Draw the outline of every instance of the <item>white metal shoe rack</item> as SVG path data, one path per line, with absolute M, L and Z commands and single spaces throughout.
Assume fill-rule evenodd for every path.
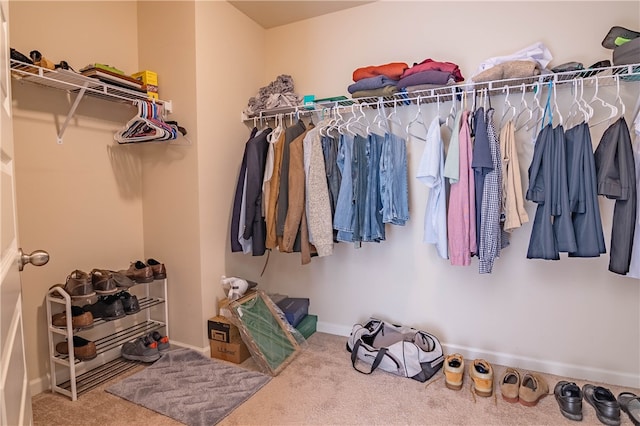
M 102 319 L 94 319 L 93 327 L 79 330 L 73 328 L 71 315 L 66 315 L 67 323 L 66 327 L 57 327 L 52 325 L 52 315 L 61 312 L 71 312 L 72 300 L 68 293 L 61 287 L 55 287 L 49 290 L 46 297 L 51 390 L 70 397 L 73 402 L 83 393 L 90 390 L 123 372 L 143 363 L 127 360 L 121 357 L 121 347 L 126 342 L 131 341 L 152 331 L 163 329 L 163 335 L 169 335 L 167 293 L 167 278 L 146 284 L 138 284 L 128 290 L 137 296 L 140 307 L 140 312 L 112 321 L 106 321 Z M 73 356 L 73 335 L 83 337 L 94 342 L 96 346 L 97 357 L 91 360 L 81 361 Z M 57 343 L 64 342 L 66 337 L 68 344 L 68 355 L 56 353 L 55 347 Z

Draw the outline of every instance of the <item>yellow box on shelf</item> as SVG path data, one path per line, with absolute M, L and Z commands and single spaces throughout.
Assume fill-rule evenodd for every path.
M 147 95 L 152 99 L 159 99 L 158 90 L 158 78 L 157 73 L 149 70 L 144 70 L 131 75 L 132 77 L 138 80 L 142 81 L 142 83 L 146 85 L 147 89 Z

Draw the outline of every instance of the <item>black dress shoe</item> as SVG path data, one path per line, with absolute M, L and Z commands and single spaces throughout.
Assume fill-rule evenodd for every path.
M 620 405 L 610 390 L 606 388 L 589 384 L 585 384 L 582 389 L 585 400 L 594 407 L 597 417 L 603 423 L 612 426 L 617 426 L 621 424 L 620 415 Z
M 560 381 L 555 385 L 554 393 L 556 400 L 563 415 L 570 420 L 581 421 L 583 417 L 582 410 L 582 392 L 579 386 L 572 382 Z

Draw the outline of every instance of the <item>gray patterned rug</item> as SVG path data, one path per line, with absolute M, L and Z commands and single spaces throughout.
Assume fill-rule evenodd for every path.
M 209 358 L 191 349 L 176 349 L 168 352 L 152 365 L 106 389 L 110 393 L 191 426 L 200 425 L 215 425 L 272 379 L 270 376 L 242 368 L 227 362 Z

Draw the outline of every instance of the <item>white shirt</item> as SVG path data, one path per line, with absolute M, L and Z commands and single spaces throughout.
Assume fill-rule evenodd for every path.
M 439 256 L 444 259 L 448 258 L 446 195 L 444 183 L 444 149 L 440 129 L 439 117 L 435 117 L 429 126 L 425 146 L 416 177 L 421 182 L 425 184 L 430 189 L 425 211 L 423 242 L 435 244 Z

